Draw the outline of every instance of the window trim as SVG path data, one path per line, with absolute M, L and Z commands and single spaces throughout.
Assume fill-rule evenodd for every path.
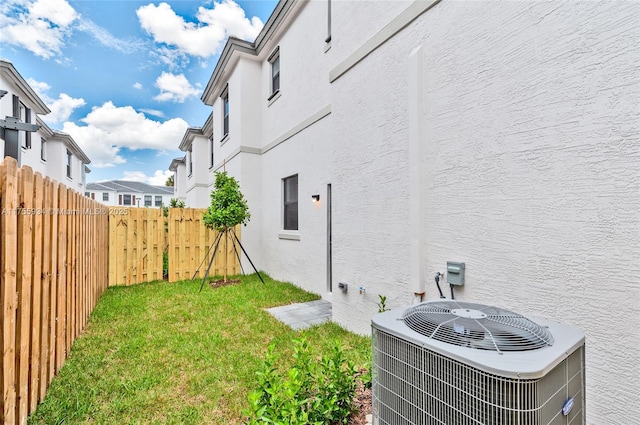
M 210 169 L 214 167 L 214 141 L 212 136 L 209 140 L 210 152 Z
M 229 119 L 230 113 L 229 88 L 228 83 L 222 92 L 221 91 L 220 97 L 222 101 L 222 131 L 223 135 L 222 139 L 224 140 L 229 133 L 230 127 Z
M 71 160 L 73 154 L 67 149 L 66 154 L 67 152 L 67 161 L 66 168 L 67 166 L 66 174 L 67 178 L 72 178 L 71 167 L 72 169 Z
M 41 142 L 40 157 L 41 161 L 46 162 L 46 139 L 45 139 L 41 137 Z
M 271 54 L 268 59 L 268 61 L 271 65 L 271 76 L 270 80 L 271 84 L 271 94 L 267 100 L 270 101 L 274 97 L 280 92 L 280 71 L 281 67 L 280 58 L 280 47 L 278 46 Z M 277 64 L 277 73 L 274 73 L 276 62 Z M 277 81 L 277 87 L 275 86 Z
M 286 232 L 299 232 L 299 227 L 299 175 L 297 174 L 293 174 L 282 179 L 282 230 Z M 295 178 L 295 185 L 296 189 L 295 194 L 295 201 L 287 201 L 288 196 L 287 187 L 287 181 L 294 178 Z M 287 227 L 292 218 L 288 216 L 287 212 L 291 213 L 290 207 L 295 205 L 295 228 L 291 227 Z
M 108 202 L 110 197 L 109 194 L 109 192 L 103 192 L 102 194 L 102 198 L 103 202 L 106 201 Z M 105 200 L 105 196 L 106 194 L 106 198 Z

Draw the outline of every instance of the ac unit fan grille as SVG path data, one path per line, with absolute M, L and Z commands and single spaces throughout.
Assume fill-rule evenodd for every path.
M 373 327 L 373 359 L 372 372 L 374 417 L 379 425 L 486 425 L 509 424 L 534 425 L 581 425 L 584 420 L 584 386 L 584 346 L 581 346 L 543 377 L 536 379 L 513 379 L 493 375 Z M 575 405 L 568 416 L 562 416 L 561 409 L 569 394 L 575 395 Z
M 553 341 L 551 333 L 545 328 L 540 326 L 523 316 L 508 310 L 485 305 L 447 300 L 447 301 L 424 303 L 409 308 L 404 312 L 403 319 L 406 325 L 411 329 L 429 338 L 455 345 L 484 350 L 501 351 L 526 351 L 552 345 Z

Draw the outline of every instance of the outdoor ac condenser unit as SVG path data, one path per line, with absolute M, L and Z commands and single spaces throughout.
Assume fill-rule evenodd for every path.
M 576 425 L 585 423 L 585 362 L 584 333 L 572 327 L 544 320 L 532 321 L 516 313 L 495 307 L 452 300 L 438 300 L 374 315 L 372 322 L 373 367 L 372 372 L 374 425 L 440 424 L 449 425 Z

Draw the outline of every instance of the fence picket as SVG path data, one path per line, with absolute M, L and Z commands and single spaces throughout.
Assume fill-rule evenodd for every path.
M 17 387 L 16 396 L 17 410 L 16 414 L 21 424 L 26 424 L 26 417 L 28 413 L 28 401 L 30 346 L 30 313 L 32 281 L 31 273 L 32 265 L 31 259 L 32 249 L 32 215 L 28 213 L 33 208 L 33 173 L 31 167 L 22 167 L 18 172 L 19 211 L 17 212 L 18 230 L 18 276 L 16 287 L 18 298 L 18 311 L 16 329 L 16 347 Z
M 0 424 L 25 424 L 28 416 L 45 396 L 47 387 L 67 357 L 73 342 L 80 333 L 98 297 L 107 286 L 108 216 L 90 212 L 105 210 L 101 205 L 58 183 L 33 172 L 29 167 L 18 168 L 15 159 L 7 158 L 0 164 L 0 271 L 2 278 L 0 289 L 0 349 L 2 364 L 0 375 Z

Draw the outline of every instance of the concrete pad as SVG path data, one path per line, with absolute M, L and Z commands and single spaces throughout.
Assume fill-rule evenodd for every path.
M 272 316 L 296 330 L 304 329 L 312 326 L 330 321 L 332 313 L 331 303 L 324 300 L 316 300 L 305 303 L 298 303 L 284 306 L 280 306 L 266 309 Z

